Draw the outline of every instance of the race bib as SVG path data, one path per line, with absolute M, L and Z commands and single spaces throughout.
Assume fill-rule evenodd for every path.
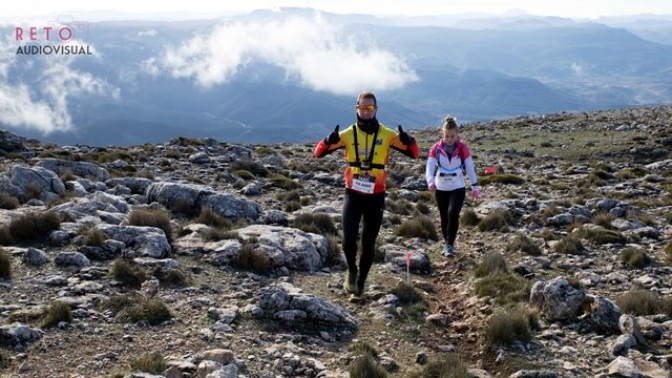
M 457 175 L 444 175 L 442 176 L 440 175 L 436 177 L 437 181 L 437 184 L 443 186 L 452 186 L 457 185 L 459 181 Z
M 359 179 L 355 178 L 357 179 L 353 179 L 352 189 L 361 192 L 369 194 L 371 194 L 374 192 L 375 182 L 364 180 L 366 179 Z

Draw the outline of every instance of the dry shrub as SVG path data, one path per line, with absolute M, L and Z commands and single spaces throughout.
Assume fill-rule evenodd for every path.
M 622 250 L 619 255 L 619 260 L 625 264 L 632 268 L 640 269 L 650 264 L 652 261 L 645 251 L 633 247 L 629 247 Z
M 9 223 L 9 232 L 11 237 L 16 240 L 22 240 L 41 239 L 45 237 L 48 232 L 60 229 L 61 218 L 58 214 L 51 212 L 46 212 L 42 213 L 31 213 L 25 214 Z
M 148 227 L 155 227 L 163 230 L 169 242 L 173 242 L 172 233 L 171 218 L 169 213 L 165 211 L 155 210 L 143 210 L 141 209 L 132 211 L 128 218 L 128 224 L 133 226 Z
M 415 217 L 408 220 L 401 224 L 395 231 L 395 235 L 405 237 L 417 237 L 436 241 L 439 239 L 437 231 L 433 221 L 425 215 L 417 214 Z
M 299 229 L 303 231 L 313 233 L 325 235 L 336 235 L 337 231 L 336 227 L 330 215 L 323 213 L 302 213 L 295 217 L 292 227 Z
M 61 322 L 66 322 L 70 323 L 73 319 L 72 312 L 69 304 L 61 301 L 54 301 L 45 311 L 45 316 L 42 322 L 41 327 L 46 328 L 52 327 L 57 325 Z
M 506 260 L 502 254 L 498 252 L 491 252 L 486 254 L 480 264 L 476 268 L 474 272 L 476 277 L 479 278 L 491 275 L 502 273 L 507 273 L 508 269 Z
M 114 263 L 110 272 L 110 276 L 124 285 L 129 287 L 138 289 L 146 279 L 146 274 L 145 270 L 138 266 L 121 259 L 117 259 Z
M 253 271 L 262 274 L 268 273 L 271 264 L 268 256 L 264 253 L 254 248 L 254 243 L 244 243 L 240 250 L 239 256 L 234 262 L 234 267 L 241 269 Z
M 519 250 L 531 256 L 541 256 L 541 248 L 525 235 L 519 234 L 506 246 L 507 251 L 517 251 Z
M 0 278 L 3 279 L 10 279 L 12 271 L 11 266 L 11 261 L 9 257 L 5 251 L 1 248 L 0 249 Z
M 485 342 L 489 347 L 508 346 L 517 340 L 523 342 L 529 342 L 531 338 L 530 314 L 520 305 L 510 309 L 501 309 L 495 312 L 487 321 L 485 327 Z
M 513 217 L 509 210 L 497 210 L 488 215 L 484 218 L 478 223 L 478 228 L 481 232 L 499 230 L 504 230 L 506 226 L 513 224 Z
M 664 314 L 672 317 L 672 299 L 660 296 L 654 292 L 646 290 L 631 290 L 616 298 L 615 302 L 624 313 L 638 316 L 642 316 Z

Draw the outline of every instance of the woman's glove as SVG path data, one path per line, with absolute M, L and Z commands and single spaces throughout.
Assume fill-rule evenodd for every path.
M 480 195 L 480 191 L 478 187 L 479 186 L 473 186 L 472 189 L 472 198 L 475 200 L 479 199 Z

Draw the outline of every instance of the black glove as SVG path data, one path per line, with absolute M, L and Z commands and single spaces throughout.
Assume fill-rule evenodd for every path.
M 400 139 L 401 143 L 407 146 L 411 145 L 413 141 L 413 139 L 408 133 L 404 132 L 401 125 L 398 125 L 399 141 Z
M 324 140 L 327 145 L 335 144 L 339 142 L 340 140 L 339 129 L 340 125 L 337 125 L 332 133 L 327 137 Z

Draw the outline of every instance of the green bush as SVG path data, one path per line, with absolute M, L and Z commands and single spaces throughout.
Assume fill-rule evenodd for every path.
M 615 220 L 616 218 L 615 216 L 609 213 L 605 213 L 603 212 L 598 214 L 593 217 L 593 224 L 600 226 L 606 229 L 608 229 L 612 228 L 611 222 Z
M 636 316 L 642 316 L 664 314 L 672 317 L 672 299 L 661 297 L 656 293 L 646 290 L 632 290 L 634 291 L 629 291 L 616 298 L 615 302 L 624 313 Z
M 32 182 L 30 182 L 26 187 L 26 195 L 27 199 L 40 199 L 42 193 L 42 189 L 36 184 Z
M 0 246 L 4 245 L 5 246 L 11 245 L 14 241 L 14 240 L 11 234 L 8 226 L 3 226 L 5 227 L 0 227 Z
M 200 231 L 201 236 L 206 240 L 211 241 L 216 241 L 232 239 L 238 239 L 242 244 L 243 240 L 242 238 L 237 231 L 228 231 L 215 228 L 209 228 L 201 232 Z
M 435 203 L 435 197 L 433 193 L 429 191 L 421 191 L 417 193 L 418 196 L 417 201 L 418 203 L 422 202 L 427 203 Z
M 507 346 L 517 340 L 523 342 L 529 342 L 531 339 L 531 330 L 529 322 L 529 315 L 519 307 L 512 309 L 504 309 L 496 311 L 486 322 L 485 329 L 485 337 L 486 345 L 492 347 Z
M 419 303 L 424 301 L 422 294 L 412 285 L 405 282 L 400 282 L 392 289 L 391 289 L 390 293 L 396 295 L 399 299 L 399 303 L 402 305 L 407 305 L 412 304 Z
M 11 269 L 11 261 L 9 257 L 5 251 L 1 248 L 0 249 L 0 278 L 5 279 L 10 279 L 11 277 L 12 270 Z
M 420 214 L 410 219 L 401 224 L 395 231 L 395 235 L 405 237 L 417 237 L 435 241 L 439 240 L 437 231 L 433 221 L 425 215 Z
M 198 217 L 194 219 L 194 222 L 207 225 L 213 227 L 220 229 L 229 230 L 232 228 L 232 224 L 230 220 L 216 213 L 212 208 L 208 207 L 203 207 Z
M 477 280 L 475 284 L 475 293 L 480 297 L 489 297 L 493 298 L 500 304 L 510 304 L 527 301 L 529 297 L 531 287 L 530 281 L 524 279 L 516 275 L 508 273 L 498 273 L 485 276 Z
M 20 240 L 43 239 L 48 232 L 59 229 L 61 221 L 60 217 L 57 213 L 49 212 L 44 213 L 31 213 L 25 214 L 9 223 L 9 232 L 12 238 L 16 240 Z
M 230 168 L 232 172 L 239 171 L 243 170 L 251 172 L 254 176 L 261 177 L 266 177 L 270 174 L 269 170 L 259 163 L 254 161 L 238 159 L 231 164 Z
M 474 273 L 477 278 L 485 277 L 485 276 L 503 273 L 507 273 L 508 271 L 506 260 L 502 254 L 497 252 L 490 252 L 484 256 L 483 260 L 475 269 Z
M 566 279 L 569 284 L 569 285 L 578 290 L 582 289 L 583 287 L 580 280 L 577 278 L 573 276 L 568 276 L 570 277 L 566 277 Z
M 68 181 L 75 181 L 77 178 L 71 169 L 66 169 L 61 173 L 60 178 L 64 183 Z
M 637 248 L 629 247 L 622 250 L 619 255 L 619 260 L 626 264 L 630 267 L 639 269 L 643 268 L 651 263 L 651 259 L 649 257 L 646 252 Z
M 627 238 L 621 233 L 617 231 L 604 229 L 584 229 L 578 234 L 583 237 L 595 243 L 600 244 L 624 244 L 627 242 Z
M 301 200 L 301 196 L 299 191 L 295 190 L 292 191 L 279 193 L 276 196 L 277 199 L 284 202 L 300 202 Z
M 581 255 L 583 252 L 583 245 L 580 240 L 572 236 L 566 236 L 556 243 L 553 247 L 554 250 L 559 253 L 569 255 Z
M 104 232 L 97 228 L 90 228 L 84 235 L 84 244 L 88 246 L 92 246 L 103 247 L 106 239 L 107 241 L 107 236 Z
M 410 215 L 413 209 L 412 203 L 407 200 L 402 198 L 397 200 L 393 200 L 389 197 L 385 202 L 386 209 L 392 214 L 403 215 Z
M 468 365 L 465 364 L 456 353 L 446 353 L 444 354 L 439 354 L 436 360 L 429 361 L 421 370 L 410 373 L 409 378 L 470 378 L 471 376 L 468 369 Z
M 388 376 L 384 368 L 375 362 L 374 358 L 370 354 L 365 354 L 354 359 L 350 364 L 348 370 L 350 378 L 384 378 Z
M 497 230 L 504 230 L 507 225 L 513 224 L 513 217 L 509 210 L 498 210 L 489 214 L 481 220 L 478 224 L 478 228 L 481 232 Z
M 330 266 L 337 265 L 341 263 L 341 250 L 339 244 L 339 238 L 334 235 L 327 235 L 326 240 L 327 238 L 327 245 L 328 251 L 327 253 L 326 264 Z
M 159 280 L 161 285 L 169 287 L 185 287 L 190 285 L 190 281 L 184 273 L 178 269 L 165 269 L 160 266 L 157 266 L 152 270 L 151 275 Z
M 400 225 L 402 222 L 402 217 L 398 215 L 394 214 L 390 214 L 387 219 L 393 225 Z
M 0 193 L 0 209 L 11 210 L 18 208 L 20 204 L 19 203 L 18 199 L 14 197 L 4 193 Z
M 531 256 L 541 256 L 541 248 L 537 245 L 529 238 L 525 235 L 519 234 L 507 245 L 506 250 L 509 251 L 517 251 L 519 250 Z
M 478 225 L 481 220 L 478 216 L 475 211 L 471 209 L 467 209 L 461 214 L 460 219 L 460 224 L 464 226 L 474 226 Z
M 664 251 L 666 255 L 666 262 L 668 266 L 672 266 L 672 242 L 669 242 L 666 246 L 664 250 Z M 1 236 L 0 238 L 0 243 L 1 241 Z
M 283 175 L 279 174 L 275 174 L 270 177 L 271 181 L 276 187 L 287 190 L 292 190 L 302 188 L 302 184 L 287 177 Z
M 163 374 L 167 367 L 166 361 L 163 356 L 160 352 L 154 352 L 150 354 L 146 354 L 136 358 L 134 358 L 129 361 L 130 367 L 134 370 L 158 375 Z
M 67 303 L 60 301 L 54 301 L 45 311 L 45 316 L 40 327 L 45 328 L 49 328 L 55 326 L 60 322 L 66 322 L 71 323 L 73 319 L 72 312 L 70 307 Z
M 122 309 L 116 316 L 119 320 L 127 322 L 135 323 L 143 321 L 148 323 L 151 325 L 157 325 L 162 323 L 171 319 L 172 315 L 166 305 L 162 300 L 157 298 L 158 299 L 136 299 L 133 304 L 129 307 Z
M 348 350 L 354 354 L 359 356 L 361 355 L 368 354 L 377 359 L 379 353 L 377 349 L 369 343 L 365 341 L 359 340 L 350 344 Z
M 145 210 L 139 209 L 131 212 L 128 218 L 128 224 L 133 226 L 148 227 L 155 227 L 163 230 L 169 242 L 173 241 L 172 233 L 171 218 L 169 212 L 158 210 Z
M 290 213 L 298 210 L 302 208 L 302 206 L 300 202 L 294 201 L 289 201 L 291 202 L 286 202 L 283 208 L 284 211 Z
M 385 260 L 386 256 L 386 252 L 382 249 L 381 250 L 381 246 L 384 242 L 382 238 L 381 237 L 377 237 L 374 246 L 374 263 L 383 263 Z
M 503 174 L 495 174 L 484 176 L 479 177 L 479 182 L 483 187 L 492 183 L 506 184 L 521 185 L 526 181 L 523 178 L 515 175 L 502 173 Z
M 120 282 L 125 286 L 138 289 L 146 279 L 146 274 L 145 270 L 122 259 L 116 259 L 110 271 L 110 277 Z
M 329 214 L 321 213 L 303 213 L 296 216 L 293 222 L 293 227 L 301 230 L 307 232 L 325 235 L 325 234 L 332 235 L 337 235 L 337 230 L 332 218 Z
M 430 207 L 425 203 L 423 202 L 418 202 L 416 205 L 416 210 L 422 214 L 427 215 L 429 215 L 431 211 Z
M 253 271 L 262 274 L 268 273 L 271 264 L 268 256 L 264 253 L 254 248 L 253 243 L 244 243 L 240 250 L 239 256 L 233 263 L 235 268 Z

